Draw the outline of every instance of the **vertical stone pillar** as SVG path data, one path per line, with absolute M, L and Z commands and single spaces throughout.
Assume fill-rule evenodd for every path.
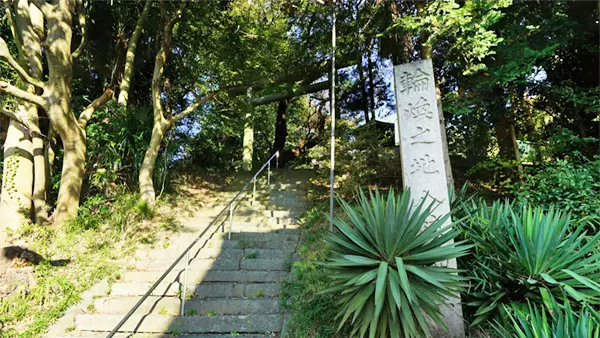
M 253 110 L 253 106 L 251 102 L 251 88 L 249 88 L 246 93 L 245 119 L 244 122 L 243 146 L 242 169 L 246 171 L 251 171 L 253 162 L 253 143 L 254 139 L 253 118 L 252 114 Z
M 426 198 L 427 204 L 434 201 L 438 204 L 429 219 L 437 218 L 450 212 L 450 204 L 448 198 L 448 183 L 444 158 L 444 151 L 441 137 L 440 116 L 437 105 L 432 63 L 430 59 L 399 65 L 394 67 L 395 90 L 399 130 L 403 180 L 405 186 L 411 189 L 412 197 L 417 203 Z M 434 337 L 449 337 L 456 338 L 465 336 L 460 299 L 460 295 L 447 300 L 447 305 L 441 307 L 444 321 L 449 331 L 434 327 L 432 331 Z M 457 260 L 453 259 L 442 264 L 455 269 Z

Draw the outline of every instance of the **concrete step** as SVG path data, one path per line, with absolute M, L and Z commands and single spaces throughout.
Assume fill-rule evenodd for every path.
M 237 249 L 241 248 L 246 249 L 250 248 L 261 249 L 277 249 L 294 248 L 297 244 L 297 240 L 285 241 L 259 240 L 243 240 L 211 239 L 207 244 L 207 248 Z
M 190 262 L 189 270 L 285 270 L 285 259 L 278 258 L 274 259 L 265 259 L 259 258 L 257 253 L 250 255 L 253 258 L 231 259 L 222 259 L 218 258 L 214 259 L 195 259 Z M 172 264 L 174 260 L 164 259 L 156 259 L 154 260 L 142 260 L 134 262 L 134 269 L 138 271 L 164 271 Z M 180 270 L 184 269 L 184 261 L 182 260 L 175 268 L 175 270 Z
M 225 251 L 217 248 L 201 248 L 199 244 L 198 247 L 193 248 L 190 252 L 190 259 L 241 259 L 244 255 L 244 249 L 229 249 Z M 180 247 L 172 248 L 170 247 L 164 250 L 151 249 L 147 250 L 138 250 L 135 257 L 141 260 L 152 259 L 160 259 L 174 261 L 184 251 L 185 247 Z M 182 261 L 177 264 L 183 264 Z
M 130 332 L 134 331 L 143 333 L 148 332 L 161 332 L 174 334 L 187 333 L 222 333 L 226 332 L 253 333 L 278 332 L 282 330 L 283 316 L 278 314 L 268 314 L 264 315 L 210 316 L 174 316 L 164 315 L 132 316 L 122 327 L 121 332 Z M 122 318 L 122 315 L 109 315 L 88 314 L 76 316 L 76 327 L 79 330 L 92 331 L 107 331 L 116 326 Z
M 280 312 L 279 300 L 275 298 L 237 299 L 227 298 L 218 298 L 216 299 L 193 299 L 186 301 L 184 313 L 187 315 L 193 315 L 197 316 L 208 315 L 212 316 L 217 315 L 263 314 L 274 314 Z M 134 314 L 141 315 L 151 314 L 174 315 L 179 315 L 181 303 L 180 299 L 173 297 L 149 297 L 138 309 Z M 95 314 L 125 314 L 136 304 L 139 299 L 138 297 L 110 297 L 98 299 L 94 302 Z
M 249 248 L 256 249 L 292 249 L 296 247 L 298 240 L 285 241 L 263 240 L 226 240 L 227 234 L 219 234 L 208 240 L 203 239 L 198 242 L 190 252 L 192 257 L 196 257 L 195 254 L 199 250 L 201 252 L 207 249 L 212 249 L 219 250 L 219 255 L 209 257 L 211 258 L 219 257 L 220 254 L 227 255 L 230 249 L 245 249 Z M 161 257 L 165 258 L 172 257 L 178 257 L 183 251 L 189 247 L 190 242 L 186 241 L 177 245 L 171 245 L 164 249 L 157 248 L 148 250 L 141 251 L 136 255 L 138 258 L 149 257 Z M 284 236 L 281 238 L 294 238 L 294 236 Z
M 190 259 L 239 259 L 253 253 L 259 253 L 258 257 L 263 259 L 280 258 L 284 259 L 292 255 L 297 244 L 294 245 L 286 248 L 278 249 L 270 249 L 248 248 L 244 249 L 240 248 L 229 248 L 225 249 L 219 248 L 195 248 L 190 251 Z M 174 261 L 178 257 L 179 257 L 185 248 L 175 248 L 170 250 L 140 250 L 136 255 L 137 260 L 157 259 Z M 183 260 L 178 263 L 178 266 L 183 266 Z
M 214 282 L 204 282 L 198 285 L 191 283 L 188 286 L 188 293 L 195 298 L 248 297 L 249 298 L 278 297 L 281 290 L 280 282 L 264 283 Z M 113 283 L 110 294 L 111 297 L 124 296 L 142 296 L 147 292 L 153 283 L 145 282 L 120 282 Z M 177 282 L 163 282 L 152 293 L 153 296 L 179 296 L 181 285 Z
M 253 217 L 278 218 L 290 218 L 294 212 L 290 208 L 274 209 L 271 208 L 267 205 L 259 206 L 261 205 L 252 205 L 250 202 L 243 204 L 236 207 L 233 212 L 234 220 L 239 217 L 242 222 L 244 218 Z M 226 204 L 219 206 L 215 208 L 204 209 L 197 211 L 191 219 L 199 221 L 211 221 L 220 214 Z M 227 208 L 221 215 L 220 219 L 226 219 L 229 215 L 229 211 Z
M 295 251 L 295 246 L 290 248 L 282 249 L 262 249 L 248 248 L 244 250 L 244 257 L 249 257 L 255 256 L 259 259 L 280 259 L 287 260 L 291 259 Z
M 253 262 L 243 264 L 254 269 L 243 271 L 237 269 L 223 270 L 218 270 L 207 268 L 190 269 L 188 272 L 188 283 L 190 284 L 208 281 L 215 282 L 225 281 L 252 282 L 268 282 L 281 281 L 288 272 L 282 271 L 268 271 L 260 266 L 263 260 Z M 120 281 L 127 282 L 155 282 L 165 271 L 158 271 L 133 271 L 127 272 L 121 276 Z M 176 280 L 183 281 L 185 271 L 181 270 L 172 270 L 165 278 L 166 281 L 174 281 Z M 269 262 L 269 267 L 274 267 L 276 268 L 267 270 L 285 270 L 285 262 Z
M 256 241 L 274 241 L 279 242 L 292 241 L 297 242 L 299 239 L 299 233 L 292 234 L 286 233 L 263 233 L 241 232 L 231 233 L 231 240 Z
M 297 229 L 294 233 L 292 229 L 274 229 L 269 232 L 257 232 L 249 231 L 248 229 L 238 228 L 237 231 L 232 231 L 231 236 L 231 240 L 256 241 L 270 241 L 277 242 L 292 241 L 297 242 L 301 233 Z M 219 231 L 210 235 L 200 239 L 198 243 L 203 244 L 205 240 L 209 239 L 213 241 L 220 240 L 228 240 L 229 236 L 228 226 L 225 232 Z M 181 243 L 174 247 L 180 247 L 185 248 L 197 237 L 192 234 L 183 234 L 176 237 Z
M 130 333 L 118 333 L 113 336 L 115 338 L 229 338 L 233 337 L 231 333 L 225 334 L 179 334 L 175 335 L 167 333 L 155 334 L 157 333 L 136 333 L 133 335 Z M 72 331 L 68 335 L 54 336 L 51 338 L 105 338 L 108 332 L 94 332 L 84 331 L 86 332 Z M 280 337 L 275 333 L 270 333 L 268 334 L 244 334 L 234 335 L 238 338 L 265 338 Z

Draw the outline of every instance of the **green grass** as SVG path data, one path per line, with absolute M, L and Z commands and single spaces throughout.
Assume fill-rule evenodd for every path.
M 96 311 L 96 309 L 93 303 L 87 306 L 86 311 L 89 313 L 95 313 Z
M 162 307 L 158 312 L 159 315 L 167 315 L 168 313 L 167 309 L 164 307 Z
M 197 310 L 195 308 L 192 308 L 188 309 L 185 313 L 186 316 L 193 316 L 197 314 Z
M 330 293 L 320 293 L 330 287 L 330 274 L 321 264 L 328 257 L 329 251 L 323 240 L 328 231 L 329 224 L 323 215 L 328 209 L 328 205 L 320 204 L 306 213 L 300 222 L 303 232 L 302 241 L 299 253 L 300 259 L 294 263 L 291 259 L 286 259 L 286 268 L 293 266 L 293 278 L 288 282 L 283 282 L 281 296 L 283 304 L 290 309 L 291 315 L 287 330 L 287 337 L 345 337 L 345 331 L 336 332 L 338 322 L 336 321 L 337 299 Z
M 23 242 L 28 249 L 36 252 L 45 258 L 34 270 L 36 284 L 24 289 L 16 295 L 0 300 L 0 322 L 2 326 L 0 336 L 4 338 L 20 337 L 25 338 L 41 336 L 70 306 L 80 301 L 82 293 L 98 282 L 107 279 L 111 282 L 120 277 L 120 268 L 116 261 L 132 252 L 143 238 L 151 238 L 159 227 L 147 222 L 141 228 L 141 221 L 153 215 L 149 208 L 138 203 L 137 195 L 120 195 L 112 201 L 107 201 L 103 198 L 91 197 L 81 207 L 80 216 L 61 228 L 46 226 L 42 227 L 29 224 L 22 226 L 19 232 L 11 234 L 13 240 Z M 58 265 L 47 260 L 65 260 L 66 264 Z M 93 303 L 85 309 L 91 313 L 95 311 Z
M 245 257 L 248 259 L 256 259 L 258 256 L 259 255 L 255 252 L 249 254 Z
M 260 298 L 264 297 L 264 292 L 261 290 L 260 289 L 257 293 L 249 297 L 250 298 Z

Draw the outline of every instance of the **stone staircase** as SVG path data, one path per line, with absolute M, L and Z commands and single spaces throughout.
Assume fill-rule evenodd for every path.
M 252 184 L 246 189 L 250 193 L 235 210 L 231 238 L 228 239 L 229 220 L 227 211 L 219 220 L 225 220 L 224 229 L 215 227 L 216 232 L 208 231 L 190 252 L 184 315 L 180 315 L 181 299 L 185 281 L 184 259 L 172 270 L 121 329 L 117 337 L 252 337 L 278 337 L 284 326 L 284 312 L 279 302 L 280 283 L 289 278 L 293 257 L 299 241 L 299 231 L 295 222 L 306 207 L 306 189 L 310 172 L 280 170 L 272 176 L 270 191 L 263 180 L 257 182 L 257 199 L 251 204 Z M 208 205 L 185 221 L 180 232 L 170 238 L 168 245 L 159 249 L 138 250 L 129 267 L 111 287 L 106 295 L 94 298 L 92 306 L 88 306 L 85 313 L 77 315 L 68 332 L 52 337 L 105 337 L 182 252 L 205 226 L 210 222 L 251 176 L 243 175 Z

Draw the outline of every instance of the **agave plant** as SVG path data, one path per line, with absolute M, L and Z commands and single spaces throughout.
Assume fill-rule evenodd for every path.
M 511 306 L 504 306 L 508 319 L 504 326 L 496 323 L 492 326 L 499 338 L 558 338 L 562 337 L 585 338 L 600 338 L 600 324 L 592 317 L 587 309 L 583 309 L 578 313 L 572 309 L 568 301 L 562 306 L 558 304 L 554 298 L 550 296 L 551 301 L 550 306 L 541 306 L 534 303 L 530 303 L 525 307 L 520 304 L 514 304 Z
M 340 309 L 338 315 L 340 322 L 339 331 L 350 319 L 353 326 L 351 332 L 352 336 L 364 337 L 368 329 L 370 337 L 420 337 L 428 335 L 428 317 L 444 328 L 439 307 L 462 290 L 466 280 L 458 274 L 456 269 L 440 266 L 440 262 L 466 255 L 469 247 L 461 242 L 452 242 L 458 233 L 453 225 L 446 225 L 449 215 L 437 219 L 427 226 L 425 221 L 430 215 L 434 204 L 426 205 L 424 200 L 417 204 L 412 203 L 409 190 L 398 196 L 391 189 L 386 199 L 377 191 L 368 198 L 361 190 L 356 208 L 339 199 L 348 221 L 339 217 L 331 220 L 339 232 L 333 232 L 328 239 L 332 249 L 332 256 L 326 265 L 330 270 L 334 286 L 326 291 L 339 293 Z
M 481 201 L 478 208 L 471 208 L 470 222 L 465 223 L 464 235 L 475 244 L 474 254 L 469 261 L 474 268 L 469 271 L 474 283 L 474 291 L 468 294 L 473 298 L 467 304 L 475 307 L 473 326 L 493 317 L 500 318 L 505 312 L 505 305 L 530 301 L 542 304 L 551 295 L 563 302 L 570 302 L 576 308 L 586 307 L 594 317 L 600 318 L 599 312 L 592 307 L 600 305 L 600 253 L 597 249 L 600 233 L 587 238 L 583 225 L 574 228 L 574 232 L 569 232 L 570 223 L 568 214 L 550 210 L 546 212 L 539 208 L 534 209 L 527 207 L 516 210 L 510 203 L 495 203 L 490 207 Z

